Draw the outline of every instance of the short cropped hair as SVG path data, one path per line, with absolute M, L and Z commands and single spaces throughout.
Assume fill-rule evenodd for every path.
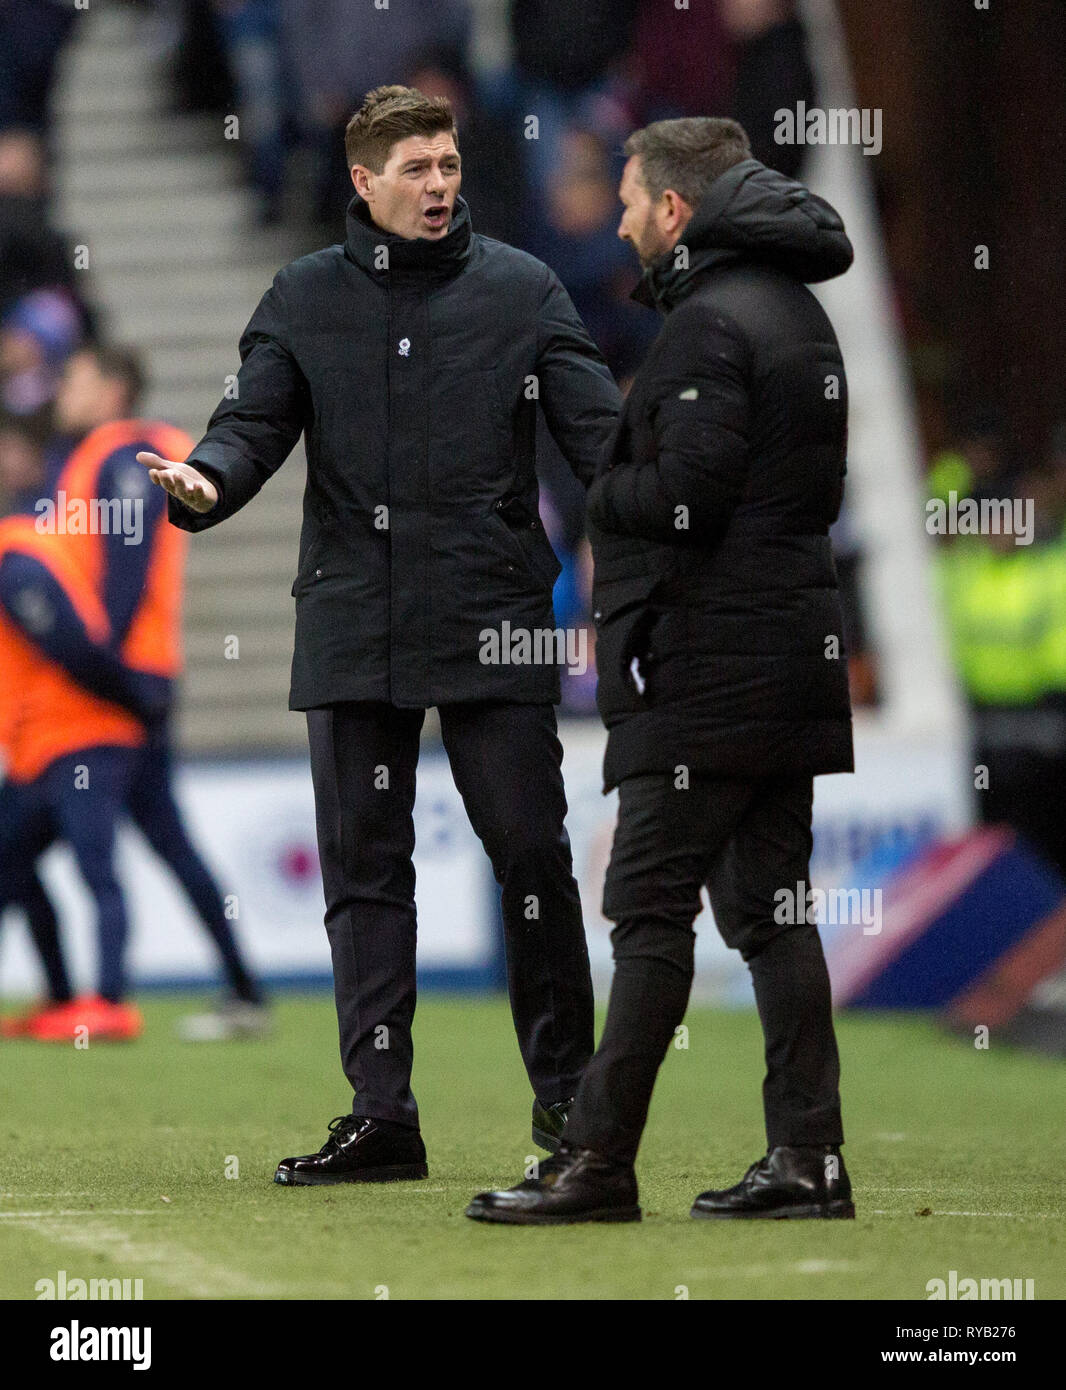
M 750 141 L 742 126 L 734 120 L 714 117 L 695 117 L 659 121 L 635 132 L 624 145 L 625 155 L 640 157 L 642 180 L 653 202 L 658 202 L 667 189 L 672 189 L 694 209 L 717 177 L 731 167 L 751 157 Z
M 378 174 L 383 172 L 393 145 L 399 141 L 414 135 L 430 136 L 442 132 L 449 132 L 458 145 L 458 138 L 452 107 L 445 97 L 427 97 L 416 89 L 396 85 L 379 87 L 368 93 L 361 107 L 350 119 L 345 131 L 345 148 L 348 166 L 361 165 Z

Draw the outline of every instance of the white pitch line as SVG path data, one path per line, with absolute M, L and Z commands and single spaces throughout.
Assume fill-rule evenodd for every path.
M 870 1265 L 849 1261 L 806 1260 L 789 1264 L 771 1263 L 737 1267 L 718 1267 L 690 1272 L 688 1278 L 759 1278 L 786 1273 L 813 1275 L 837 1273 L 853 1273 L 869 1270 Z
M 95 1209 L 73 1210 L 10 1211 L 0 1212 L 0 1219 L 15 1222 L 28 1219 L 110 1216 L 134 1216 L 163 1214 L 156 1209 Z
M 1029 1213 L 950 1211 L 933 1210 L 929 1216 L 999 1218 L 1021 1220 L 1037 1219 L 1050 1220 L 1066 1220 L 1066 1216 L 1062 1213 Z M 875 1215 L 898 1216 L 910 1216 L 909 1212 L 879 1210 L 871 1210 L 868 1214 Z M 858 1214 L 862 1215 L 860 1207 Z
M 158 1275 L 159 1282 L 193 1297 L 215 1299 L 228 1294 L 238 1297 L 271 1299 L 284 1296 L 285 1290 L 278 1286 L 253 1279 L 229 1267 L 215 1263 L 180 1245 L 131 1239 L 127 1233 L 117 1228 L 100 1227 L 94 1223 L 80 1228 L 53 1222 L 54 1214 L 48 1214 L 48 1219 L 25 1221 L 26 1228 L 51 1241 L 89 1251 L 98 1258 L 102 1249 L 120 1266 L 137 1271 L 147 1285 L 153 1275 Z
M 954 1183 L 952 1184 L 928 1184 L 916 1187 L 872 1186 L 862 1185 L 862 1191 L 867 1192 L 923 1193 L 941 1191 L 958 1191 L 960 1184 Z

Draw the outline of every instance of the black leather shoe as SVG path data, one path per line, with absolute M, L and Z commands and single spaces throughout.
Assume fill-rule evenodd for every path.
M 632 1166 L 615 1163 L 589 1149 L 571 1148 L 563 1143 L 558 1153 L 540 1164 L 538 1177 L 507 1190 L 479 1193 L 464 1212 L 474 1220 L 506 1224 L 551 1225 L 584 1222 L 625 1222 L 641 1220 L 636 1179 Z
M 799 1147 L 777 1146 L 748 1169 L 740 1183 L 727 1190 L 704 1192 L 696 1198 L 691 1210 L 693 1218 L 850 1219 L 855 1217 L 850 1181 L 837 1145 Z
M 558 1152 L 563 1132 L 574 1098 L 570 1097 L 549 1107 L 543 1107 L 537 1099 L 533 1101 L 531 1138 L 535 1144 L 553 1154 Z
M 348 1182 L 381 1182 L 422 1179 L 428 1176 L 425 1148 L 419 1131 L 396 1123 L 348 1114 L 334 1119 L 329 1126 L 330 1136 L 317 1154 L 288 1158 L 279 1164 L 274 1177 L 274 1182 L 285 1185 L 321 1185 Z

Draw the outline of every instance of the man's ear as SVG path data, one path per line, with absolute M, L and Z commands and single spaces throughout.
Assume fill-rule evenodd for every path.
M 665 206 L 664 213 L 665 230 L 671 233 L 682 231 L 693 215 L 693 208 L 675 190 L 667 189 L 663 195 Z
M 356 165 L 351 167 L 350 171 L 352 182 L 356 192 L 366 201 L 368 192 L 372 192 L 371 172 L 364 166 Z

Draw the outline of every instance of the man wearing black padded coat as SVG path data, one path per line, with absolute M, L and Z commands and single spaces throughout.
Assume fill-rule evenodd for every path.
M 538 401 L 560 450 L 586 486 L 606 449 L 621 407 L 616 385 L 556 275 L 532 256 L 472 232 L 451 108 L 410 88 L 374 90 L 349 124 L 345 144 L 354 187 L 345 242 L 297 260 L 280 271 L 244 332 L 237 388 L 218 408 L 187 462 L 139 455 L 171 497 L 171 521 L 194 532 L 223 521 L 253 498 L 305 432 L 308 462 L 298 574 L 291 708 L 306 710 L 343 1064 L 354 1093 L 351 1113 L 334 1121 L 322 1151 L 282 1161 L 275 1181 L 292 1185 L 422 1178 L 428 1172 L 410 1080 L 415 999 L 414 797 L 420 731 L 427 707 L 437 706 L 453 777 L 501 884 L 509 992 L 521 1052 L 534 1095 L 533 1139 L 552 1150 L 593 1042 L 592 989 L 578 892 L 572 869 L 554 704 L 561 694 L 558 664 L 485 663 L 486 634 L 554 631 L 552 588 L 560 567 L 539 521 L 534 446 Z
M 697 1217 L 851 1217 L 855 1213 L 842 1157 L 838 1059 L 826 966 L 816 925 L 806 919 L 808 879 L 814 775 L 853 770 L 851 720 L 837 581 L 827 529 L 839 513 L 845 472 L 847 396 L 842 358 L 831 323 L 806 285 L 843 274 L 854 254 L 837 213 L 805 187 L 753 160 L 744 130 L 732 120 L 696 118 L 655 123 L 629 139 L 621 193 L 625 208 L 619 231 L 637 250 L 647 270 L 637 295 L 666 314 L 664 327 L 636 378 L 611 453 L 589 493 L 600 710 L 608 729 L 604 789 L 619 788 L 620 811 L 604 893 L 616 964 L 604 1036 L 582 1080 L 557 1153 L 519 1187 L 475 1196 L 468 1217 L 517 1225 L 641 1219 L 634 1163 L 659 1067 L 686 1009 L 693 971 L 693 925 L 706 884 L 718 930 L 749 964 L 766 1046 L 765 1112 L 768 1151 L 731 1189 L 701 1193 L 691 1211 Z M 803 901 L 792 914 L 782 910 L 783 894 Z

